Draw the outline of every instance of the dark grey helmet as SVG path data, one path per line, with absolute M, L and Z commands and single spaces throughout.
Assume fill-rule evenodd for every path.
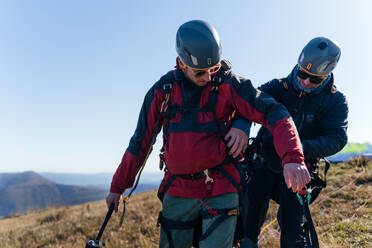
M 303 68 L 309 72 L 313 74 L 320 75 L 328 75 L 336 66 L 339 60 L 341 54 L 341 50 L 339 45 L 334 41 L 330 39 L 323 37 L 318 37 L 311 40 L 303 49 L 298 59 L 298 64 Z
M 194 20 L 185 23 L 179 27 L 176 37 L 176 48 L 177 52 L 183 63 L 191 67 L 201 69 L 210 67 L 219 63 L 220 62 L 222 50 L 219 36 L 216 30 L 211 25 L 204 21 L 198 20 Z

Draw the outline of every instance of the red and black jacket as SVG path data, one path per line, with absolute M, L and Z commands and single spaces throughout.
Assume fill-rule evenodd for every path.
M 215 99 L 211 100 L 212 92 L 217 89 L 210 83 L 204 87 L 198 87 L 186 78 L 180 68 L 170 72 L 163 76 L 147 93 L 141 110 L 136 130 L 113 178 L 110 191 L 116 193 L 122 193 L 126 189 L 131 187 L 151 145 L 151 140 L 154 135 L 156 122 L 162 117 L 160 113 L 165 101 L 165 86 L 172 84 L 171 96 L 163 125 L 164 154 L 167 170 L 161 188 L 173 174 L 194 174 L 221 164 L 227 156 L 223 136 L 230 126 L 230 121 L 234 113 L 251 121 L 264 125 L 273 135 L 276 149 L 282 160 L 283 164 L 291 162 L 296 163 L 304 163 L 304 157 L 296 129 L 286 109 L 269 96 L 253 87 L 250 81 L 221 68 L 215 77 L 221 78 Z M 217 170 L 210 175 L 215 181 L 211 184 L 204 184 L 204 178 L 193 180 L 177 177 L 167 191 L 168 195 L 193 198 L 202 198 L 215 196 L 230 192 L 236 192 L 236 189 L 228 179 Z M 222 167 L 239 183 L 239 173 L 231 162 Z

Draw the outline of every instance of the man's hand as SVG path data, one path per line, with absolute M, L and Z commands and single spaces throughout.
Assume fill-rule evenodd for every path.
M 108 208 L 110 207 L 111 203 L 115 203 L 115 212 L 119 211 L 118 210 L 119 203 L 121 195 L 122 194 L 114 193 L 110 192 L 108 196 L 106 198 L 106 203 Z
M 236 158 L 241 152 L 245 152 L 248 142 L 248 138 L 246 134 L 241 130 L 236 128 L 231 128 L 228 133 L 224 137 L 226 141 L 228 141 L 227 145 L 230 149 L 228 154 L 233 156 L 232 157 Z
M 310 180 L 310 175 L 308 171 L 306 166 L 303 164 L 292 163 L 288 163 L 284 165 L 283 172 L 284 178 L 288 188 L 292 188 L 292 192 L 297 192 L 301 190 Z

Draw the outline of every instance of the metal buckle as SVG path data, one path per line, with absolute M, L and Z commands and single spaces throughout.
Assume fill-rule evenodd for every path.
M 234 210 L 230 210 L 227 214 L 229 216 L 235 215 L 239 215 L 239 210 L 237 209 L 232 209 Z
M 172 84 L 170 83 L 165 83 L 163 86 L 163 90 L 168 91 L 166 90 L 171 90 L 172 88 Z

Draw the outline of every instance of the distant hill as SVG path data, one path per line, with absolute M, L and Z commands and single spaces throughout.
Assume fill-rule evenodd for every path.
M 74 173 L 53 173 L 43 172 L 39 174 L 48 179 L 55 182 L 60 184 L 64 184 L 80 186 L 91 186 L 99 188 L 108 191 L 109 189 L 113 174 L 111 173 L 98 173 L 94 174 Z M 139 183 L 134 193 L 138 193 L 150 190 L 153 190 L 158 188 L 164 173 L 160 172 L 146 172 L 142 173 Z M 127 194 L 129 191 L 126 191 Z
M 83 173 L 60 173 L 40 172 L 39 174 L 44 177 L 54 182 L 62 184 L 74 185 L 81 186 L 93 186 L 105 189 L 109 188 L 113 175 L 113 173 L 97 173 L 93 174 Z M 163 173 L 159 171 L 160 172 L 146 172 L 142 173 L 140 181 L 140 185 L 158 185 L 163 177 Z
M 367 157 L 371 157 L 372 155 L 372 146 L 371 144 L 367 142 L 363 143 L 359 143 L 349 142 L 340 152 L 332 156 L 328 157 L 329 160 L 333 162 L 345 162 L 350 160 L 351 158 L 363 156 Z
M 58 184 L 47 179 L 32 171 L 20 173 L 0 173 L 0 216 L 7 216 L 16 213 L 22 213 L 29 210 L 44 208 L 48 206 L 73 205 L 91 201 L 99 200 L 104 198 L 107 192 L 107 190 L 100 189 L 92 187 L 73 186 L 69 185 Z
M 107 189 L 110 184 L 113 174 L 111 173 L 97 173 L 93 174 L 83 173 L 55 173 L 43 172 L 39 172 L 40 175 L 54 182 L 61 184 L 73 185 L 82 186 L 94 186 L 103 187 Z

